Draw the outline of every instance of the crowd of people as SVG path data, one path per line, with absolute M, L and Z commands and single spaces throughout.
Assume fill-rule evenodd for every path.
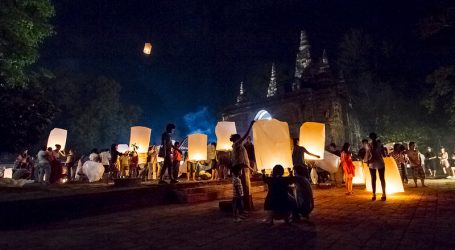
M 181 177 L 187 180 L 225 180 L 232 177 L 233 197 L 232 202 L 234 221 L 240 222 L 243 209 L 252 207 L 250 184 L 251 174 L 258 174 L 253 143 L 249 134 L 254 122 L 253 121 L 244 135 L 235 134 L 231 136 L 232 151 L 217 151 L 215 141 L 207 146 L 207 161 L 190 161 L 186 150 L 181 146 L 185 143 L 186 138 L 181 142 L 172 140 L 172 136 L 176 128 L 174 124 L 168 124 L 162 136 L 160 145 L 151 145 L 145 155 L 137 152 L 138 146 L 132 145 L 127 151 L 119 152 L 119 144 L 112 144 L 110 149 L 99 150 L 95 148 L 89 154 L 78 156 L 73 149 L 61 150 L 61 146 L 57 144 L 54 149 L 42 147 L 37 154 L 35 159 L 25 151 L 17 156 L 13 179 L 32 179 L 40 183 L 58 183 L 64 181 L 82 181 L 87 174 L 84 167 L 88 161 L 88 166 L 102 166 L 101 175 L 94 180 L 100 180 L 103 173 L 105 179 L 122 178 L 141 178 L 147 181 L 158 179 L 160 184 L 177 183 Z M 429 146 L 424 154 L 419 151 L 415 142 L 393 144 L 393 148 L 386 148 L 375 133 L 371 133 L 368 139 L 362 140 L 361 148 L 354 153 L 349 143 L 344 143 L 340 150 L 332 142 L 326 150 L 339 156 L 341 161 L 340 167 L 346 188 L 346 195 L 353 195 L 353 179 L 356 173 L 354 163 L 355 159 L 367 165 L 371 176 L 372 200 L 376 200 L 376 181 L 379 176 L 382 192 L 381 201 L 387 200 L 384 157 L 392 157 L 396 163 L 403 183 L 408 184 L 409 174 L 414 182 L 414 187 L 418 187 L 418 179 L 425 188 L 425 178 L 445 177 L 455 180 L 455 151 L 449 154 L 443 146 L 437 154 Z M 320 158 L 299 145 L 298 139 L 293 139 L 292 150 L 293 169 L 286 169 L 289 175 L 285 177 L 285 169 L 280 165 L 275 165 L 270 175 L 262 170 L 262 177 L 268 188 L 264 209 L 269 212 L 268 222 L 272 223 L 275 218 L 298 220 L 302 217 L 307 217 L 313 208 L 313 199 L 309 166 L 317 168 L 305 161 L 305 154 Z M 322 179 L 330 175 L 326 171 L 319 169 Z

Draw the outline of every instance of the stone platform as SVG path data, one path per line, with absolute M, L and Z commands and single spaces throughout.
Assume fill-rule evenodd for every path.
M 171 204 L 196 203 L 224 199 L 230 199 L 232 195 L 232 184 L 228 181 L 213 181 L 183 182 L 176 184 L 159 185 L 156 181 L 152 183 L 148 182 L 135 187 L 116 187 L 112 184 L 99 183 L 89 184 L 72 183 L 61 185 L 49 185 L 33 184 L 27 185 L 22 188 L 0 188 L 0 212 L 3 216 L 0 228 L 8 228 L 12 226 L 20 226 L 62 219 L 76 218 L 80 216 L 102 214 L 148 207 Z M 252 193 L 264 191 L 264 186 L 262 182 L 252 182 Z

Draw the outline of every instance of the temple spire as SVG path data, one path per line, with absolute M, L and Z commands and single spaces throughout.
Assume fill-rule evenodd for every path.
M 328 59 L 325 48 L 323 51 L 323 52 L 320 65 L 319 68 L 319 73 L 326 72 L 327 72 L 330 67 Z
M 270 81 L 268 87 L 267 93 L 267 97 L 271 97 L 276 95 L 277 91 L 277 84 L 276 75 L 275 64 L 273 63 L 272 65 Z
M 296 56 L 296 63 L 295 68 L 294 81 L 292 85 L 292 90 L 294 91 L 300 89 L 300 80 L 305 70 L 306 69 L 310 66 L 311 62 L 310 45 L 305 31 L 303 29 L 300 34 L 300 37 L 299 50 Z
M 237 103 L 239 103 L 245 101 L 246 99 L 244 88 L 243 81 L 240 84 L 240 88 L 239 95 L 237 97 Z

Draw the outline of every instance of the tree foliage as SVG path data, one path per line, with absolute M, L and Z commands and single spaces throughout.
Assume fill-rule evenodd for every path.
M 451 126 L 455 125 L 455 66 L 449 66 L 443 67 L 437 69 L 433 72 L 427 77 L 426 82 L 431 86 L 431 90 L 426 99 L 422 102 L 427 109 L 430 114 L 436 113 L 442 116 L 447 117 L 446 122 Z
M 129 127 L 133 125 L 140 115 L 140 111 L 137 107 L 124 104 L 121 99 L 120 84 L 112 79 L 104 76 L 92 78 L 67 74 L 57 74 L 56 79 L 46 85 L 47 98 L 53 101 L 59 109 L 53 126 L 68 129 L 68 145 L 79 151 L 86 152 L 93 148 L 105 148 L 114 143 L 118 143 L 121 137 L 129 132 Z
M 50 0 L 2 0 L 0 3 L 0 84 L 7 86 L 25 86 L 29 81 L 30 74 L 27 71 L 29 66 L 36 62 L 39 55 L 38 51 L 39 47 L 45 39 L 53 34 L 53 27 L 50 23 L 50 19 L 55 15 L 54 8 Z
M 353 104 L 359 118 L 364 134 L 373 131 L 381 135 L 384 142 L 394 142 L 416 140 L 420 142 L 427 142 L 431 136 L 433 129 L 426 124 L 419 115 L 422 111 L 418 101 L 415 100 L 420 97 L 416 90 L 411 94 L 408 88 L 410 79 L 404 80 L 402 74 L 394 74 L 393 70 L 397 71 L 397 60 L 392 55 L 400 53 L 390 43 L 376 39 L 369 35 L 357 30 L 352 30 L 345 35 L 340 44 L 340 54 L 338 60 L 338 67 L 344 72 L 351 95 Z M 409 93 L 414 99 L 410 99 Z

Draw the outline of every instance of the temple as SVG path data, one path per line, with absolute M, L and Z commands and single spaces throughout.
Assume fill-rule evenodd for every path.
M 287 92 L 280 87 L 277 80 L 275 64 L 272 65 L 269 84 L 263 96 L 252 99 L 248 96 L 243 81 L 240 85 L 240 92 L 235 103 L 225 108 L 221 113 L 222 120 L 235 122 L 239 133 L 245 132 L 251 120 L 266 119 L 274 118 L 282 121 L 286 121 L 289 125 L 291 137 L 295 138 L 299 137 L 299 129 L 303 122 L 311 121 L 326 123 L 326 145 L 333 142 L 340 147 L 344 142 L 349 142 L 354 145 L 360 144 L 360 126 L 353 110 L 345 81 L 342 72 L 335 75 L 332 71 L 325 49 L 322 56 L 316 63 L 312 60 L 310 52 L 311 47 L 308 41 L 306 32 L 301 30 L 299 47 L 296 57 L 294 79 L 290 84 L 291 90 Z

